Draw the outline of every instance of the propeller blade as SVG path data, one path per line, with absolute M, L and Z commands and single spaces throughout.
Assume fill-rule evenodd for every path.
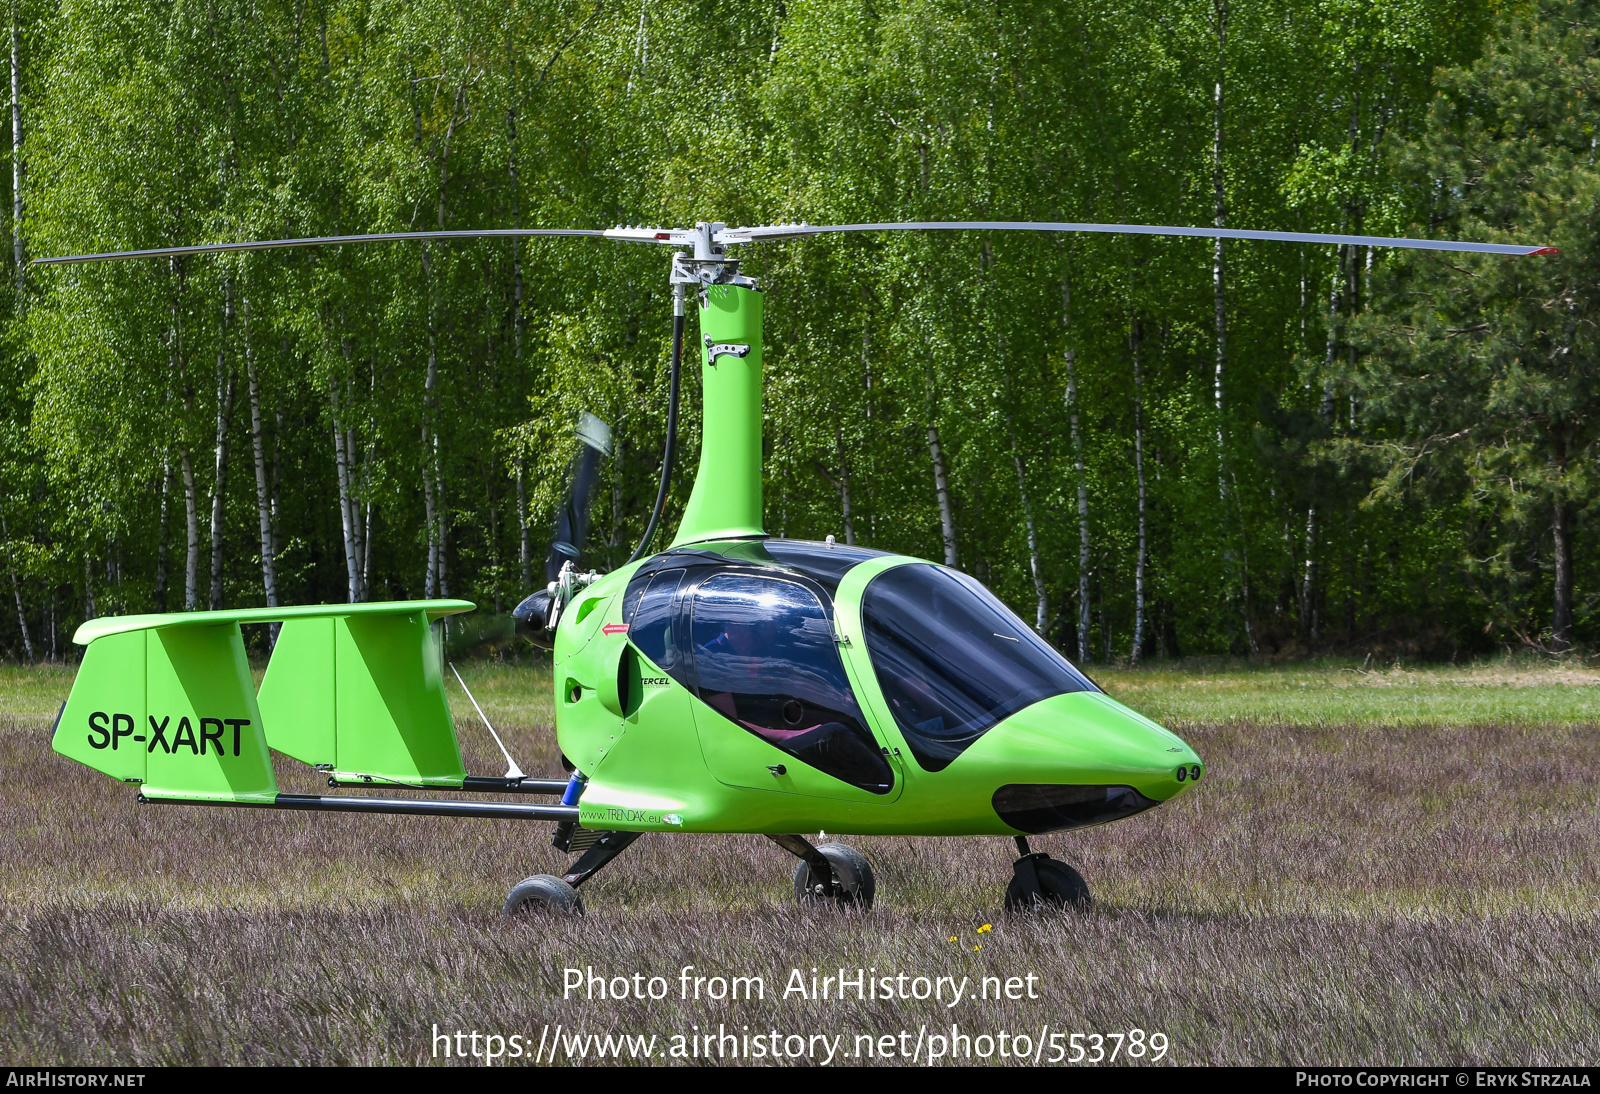
M 597 417 L 586 412 L 581 417 L 577 434 L 583 445 L 573 463 L 568 493 L 558 514 L 555 538 L 547 555 L 546 572 L 548 581 L 556 581 L 564 562 L 571 560 L 575 567 L 586 537 L 592 492 L 598 477 L 600 459 L 612 453 L 612 434 L 608 425 Z
M 603 238 L 607 233 L 597 230 L 567 229 L 486 229 L 474 230 L 394 233 L 299 238 L 196 245 L 32 259 L 32 265 L 58 265 L 121 259 L 210 254 L 301 247 L 399 241 L 444 240 L 482 238 L 518 238 L 546 236 Z
M 925 230 L 983 230 L 1178 236 L 1386 247 L 1524 256 L 1560 253 L 1553 247 L 1415 239 L 1411 238 L 1152 225 L 1053 222 L 972 221 L 937 221 L 929 222 L 898 222 L 834 225 L 781 225 L 724 229 L 716 234 L 715 242 L 726 245 L 775 239 L 807 237 L 830 233 L 852 233 Z

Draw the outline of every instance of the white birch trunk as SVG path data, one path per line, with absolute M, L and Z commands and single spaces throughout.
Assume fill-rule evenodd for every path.
M 153 596 L 157 610 L 163 613 L 167 612 L 167 598 L 169 578 L 168 560 L 169 556 L 169 498 L 171 478 L 171 468 L 170 449 L 164 449 L 161 488 L 159 506 L 159 522 L 156 572 Z
M 231 417 L 236 390 L 236 376 L 226 363 L 226 340 L 232 312 L 231 284 L 225 283 L 225 294 L 217 361 L 217 395 L 214 454 L 214 479 L 211 512 L 211 555 L 209 604 L 212 611 L 223 608 L 223 575 L 225 552 L 225 518 L 226 474 Z
M 843 525 L 847 545 L 855 545 L 849 466 L 847 462 L 842 435 L 842 426 L 837 426 L 836 431 L 836 448 L 840 471 L 838 482 L 841 498 Z
M 1305 562 L 1300 594 L 1300 608 L 1303 632 L 1313 644 L 1319 640 L 1319 622 L 1315 604 L 1317 567 L 1315 561 L 1315 554 L 1317 543 L 1317 507 L 1314 503 L 1308 506 L 1305 534 Z
M 10 549 L 9 532 L 2 513 L 0 516 L 0 538 L 4 539 L 6 544 L 7 566 L 13 588 L 18 623 L 24 645 L 26 659 L 31 664 L 35 658 L 34 649 L 26 617 L 20 581 L 16 573 L 14 559 Z
M 519 556 L 521 587 L 525 592 L 532 588 L 531 547 L 528 525 L 528 502 L 526 484 L 525 457 L 519 453 L 516 460 L 516 497 L 519 532 Z
M 1227 342 L 1224 239 L 1217 238 L 1213 247 L 1214 317 L 1215 358 L 1214 363 L 1214 403 L 1217 422 L 1218 484 L 1219 498 L 1226 504 L 1228 490 L 1224 400 Z M 1214 30 L 1217 54 L 1217 70 L 1214 88 L 1213 139 L 1212 155 L 1214 211 L 1214 227 L 1226 228 L 1226 180 L 1223 157 L 1224 121 L 1224 83 L 1228 9 L 1227 0 L 1214 0 Z
M 278 607 L 274 538 L 272 530 L 272 510 L 265 450 L 260 388 L 251 335 L 248 297 L 241 301 L 241 319 L 244 333 L 246 369 L 251 420 L 251 435 L 256 485 L 262 576 L 265 600 L 268 607 Z
M 198 611 L 198 576 L 200 539 L 196 482 L 190 450 L 186 444 L 180 448 L 180 469 L 185 489 L 186 530 L 185 611 Z
M 441 468 L 439 437 L 437 430 L 433 434 L 433 479 L 435 484 L 438 530 L 438 587 L 440 597 L 450 597 L 448 573 L 448 539 L 449 525 L 448 508 Z M 447 633 L 449 622 L 448 618 L 443 622 Z
M 351 477 L 346 433 L 342 423 L 339 402 L 340 380 L 335 379 L 330 388 L 330 411 L 340 509 L 343 551 L 347 569 L 347 602 L 358 603 L 359 591 L 359 562 L 356 550 L 356 525 L 358 513 L 351 489 Z
M 440 595 L 441 579 L 441 547 L 439 539 L 439 510 L 434 471 L 436 464 L 436 447 L 433 433 L 434 398 L 438 374 L 437 334 L 432 298 L 431 258 L 429 246 L 422 244 L 422 260 L 425 283 L 429 298 L 428 333 L 428 354 L 423 397 L 422 431 L 421 435 L 423 462 L 422 472 L 427 540 L 427 566 L 425 580 L 425 598 L 432 599 Z
M 1043 636 L 1049 622 L 1048 597 L 1047 588 L 1043 577 L 1038 545 L 1037 531 L 1030 497 L 1028 493 L 1024 464 L 1016 445 L 1016 440 L 1013 432 L 1012 440 L 1013 458 L 1016 471 L 1026 530 L 1030 570 L 1036 594 L 1036 631 Z
M 1148 552 L 1147 523 L 1147 486 L 1144 467 L 1143 448 L 1143 429 L 1144 377 L 1142 367 L 1142 326 L 1136 315 L 1132 321 L 1131 337 L 1134 389 L 1134 447 L 1137 493 L 1138 541 L 1135 572 L 1135 615 L 1130 662 L 1135 668 L 1140 663 L 1144 638 L 1145 610 L 1145 575 Z
M 1224 240 L 1214 240 L 1213 261 L 1215 345 L 1214 396 L 1218 466 L 1218 493 L 1224 528 L 1231 517 L 1236 517 L 1237 552 L 1232 544 L 1224 548 L 1226 580 L 1230 593 L 1236 587 L 1239 593 L 1240 620 L 1249 653 L 1258 653 L 1250 617 L 1248 557 L 1241 500 L 1238 496 L 1227 449 L 1226 384 L 1227 354 L 1227 310 L 1225 252 Z M 1226 56 L 1229 9 L 1227 0 L 1214 0 L 1214 28 L 1217 66 L 1214 88 L 1213 149 L 1214 227 L 1226 228 L 1226 175 L 1223 155 L 1224 139 Z
M 1066 399 L 1070 417 L 1070 431 L 1073 448 L 1079 524 L 1079 556 L 1077 641 L 1079 662 L 1086 664 L 1092 661 L 1090 638 L 1091 619 L 1090 584 L 1091 545 L 1086 474 L 1079 424 L 1078 401 L 1075 373 L 1075 350 L 1068 349 L 1065 356 L 1067 376 Z
M 447 511 L 443 496 L 438 429 L 439 423 L 438 304 L 432 272 L 431 250 L 425 243 L 421 252 L 426 291 L 428 295 L 428 361 L 423 400 L 423 441 L 425 508 L 429 537 L 429 569 L 426 584 L 431 590 L 427 596 L 448 596 L 448 578 L 446 564 Z M 463 83 L 457 87 L 451 116 L 440 147 L 440 181 L 435 222 L 439 230 L 445 229 L 450 148 L 455 126 L 461 119 L 467 85 Z
M 525 455 L 519 452 L 516 458 L 516 496 L 519 537 L 519 564 L 522 590 L 527 591 L 532 587 L 532 548 L 528 523 L 528 508 Z M 519 241 L 512 239 L 514 374 L 521 377 L 524 327 L 524 284 Z M 520 227 L 520 191 L 517 154 L 517 110 L 513 106 L 507 113 L 509 145 L 508 169 L 513 199 L 513 227 Z M 613 521 L 615 528 L 621 521 Z
M 17 6 L 15 1 L 12 10 L 10 68 L 12 143 L 13 149 L 13 218 L 12 223 L 14 270 L 19 301 L 25 287 L 26 260 L 22 224 L 24 208 L 22 187 L 24 170 L 22 117 L 20 99 L 21 66 L 20 47 L 20 34 L 17 16 Z
M 940 513 L 945 565 L 954 568 L 958 563 L 956 534 L 945 462 L 937 426 L 931 422 L 927 431 L 933 466 L 937 500 Z
M 273 439 L 273 455 L 271 467 L 271 528 L 273 555 L 275 559 L 282 551 L 282 540 L 280 535 L 281 485 L 283 418 L 281 409 L 275 411 L 275 423 Z
M 370 479 L 374 455 L 371 442 L 362 453 L 358 473 L 352 475 L 355 503 L 359 519 L 357 525 L 358 594 L 361 602 L 370 600 L 370 586 L 369 581 L 371 554 L 371 528 L 373 504 L 371 500 Z M 347 431 L 347 455 L 356 452 L 356 434 L 354 429 Z

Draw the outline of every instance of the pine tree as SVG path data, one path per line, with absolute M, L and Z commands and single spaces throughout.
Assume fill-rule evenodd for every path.
M 1543 632 L 1554 650 L 1572 645 L 1576 599 L 1574 568 L 1579 513 L 1596 497 L 1595 455 L 1600 429 L 1600 171 L 1595 160 L 1600 93 L 1600 3 L 1547 0 L 1536 11 L 1505 15 L 1479 61 L 1445 72 L 1422 135 L 1395 148 L 1400 171 L 1421 198 L 1429 234 L 1551 245 L 1560 255 L 1517 259 L 1472 259 L 1446 254 L 1418 254 L 1395 261 L 1381 278 L 1361 327 L 1369 352 L 1353 377 L 1368 420 L 1378 428 L 1387 469 L 1375 491 L 1382 496 L 1420 487 L 1465 505 L 1492 543 L 1469 545 L 1502 608 L 1497 622 L 1531 640 L 1539 633 L 1515 594 L 1534 557 L 1550 601 Z

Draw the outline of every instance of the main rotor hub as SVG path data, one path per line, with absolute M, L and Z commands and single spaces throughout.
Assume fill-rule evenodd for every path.
M 698 286 L 703 290 L 714 285 L 731 285 L 754 288 L 756 281 L 738 272 L 739 260 L 727 258 L 725 246 L 717 241 L 717 234 L 726 230 L 726 224 L 719 222 L 698 222 L 692 232 L 684 233 L 692 236 L 693 254 L 680 251 L 674 253 L 670 280 L 673 285 Z
M 677 251 L 673 256 L 670 282 L 675 286 L 695 286 L 702 290 L 717 285 L 730 285 L 755 289 L 756 280 L 738 273 L 739 260 L 727 257 L 725 243 L 718 238 L 727 234 L 728 226 L 721 222 L 697 222 L 693 229 L 660 229 L 644 227 L 619 227 L 608 230 L 605 234 L 608 238 L 667 244 L 686 249 Z

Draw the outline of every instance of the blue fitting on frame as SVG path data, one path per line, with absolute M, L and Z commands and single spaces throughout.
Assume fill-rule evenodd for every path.
M 588 778 L 580 771 L 574 770 L 561 799 L 562 806 L 570 806 L 577 805 Z

